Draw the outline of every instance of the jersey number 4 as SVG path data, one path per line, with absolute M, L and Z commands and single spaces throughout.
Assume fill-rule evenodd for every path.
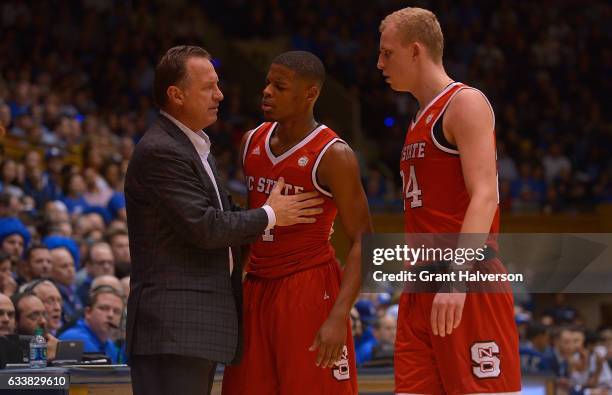
M 262 241 L 267 242 L 273 242 L 274 240 L 274 236 L 272 232 L 272 231 L 274 228 L 273 226 L 272 228 L 266 229 L 263 235 L 262 236 Z
M 410 200 L 410 207 L 413 208 L 422 207 L 422 201 L 420 198 L 422 192 L 419 188 L 415 172 L 414 165 L 410 165 L 408 180 L 402 169 L 400 172 L 401 177 L 403 186 L 404 194 L 406 200 Z M 405 200 L 404 203 L 404 210 L 405 208 Z

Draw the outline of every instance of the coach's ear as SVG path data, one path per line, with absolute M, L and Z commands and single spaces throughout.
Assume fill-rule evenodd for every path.
M 167 89 L 166 93 L 168 97 L 168 100 L 172 102 L 177 106 L 182 106 L 184 103 L 184 98 L 185 100 L 184 94 L 181 88 L 175 85 L 170 85 Z

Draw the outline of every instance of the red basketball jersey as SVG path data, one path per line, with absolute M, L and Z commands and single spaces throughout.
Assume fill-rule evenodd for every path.
M 431 330 L 431 314 L 435 293 L 416 293 L 404 292 L 400 300 L 395 351 L 395 393 L 455 394 L 476 393 L 497 393 L 520 394 L 520 361 L 518 351 L 518 337 L 514 320 L 512 293 L 467 293 L 461 323 L 449 337 L 434 336 Z M 442 128 L 443 114 L 453 97 L 462 89 L 474 89 L 460 83 L 453 83 L 447 87 L 423 109 L 419 115 L 410 125 L 402 152 L 400 166 L 403 183 L 403 193 L 406 233 L 459 233 L 470 201 L 462 171 L 459 151 L 445 140 Z M 495 235 L 499 230 L 499 207 L 493 219 L 487 244 L 496 248 Z M 499 260 L 495 258 L 487 261 L 487 267 L 496 272 L 506 272 Z
M 422 110 L 416 119 L 412 121 L 406 135 L 400 161 L 400 173 L 403 181 L 402 196 L 404 203 L 405 233 L 459 233 L 470 201 L 463 177 L 459 152 L 447 143 L 442 130 L 442 116 L 453 97 L 462 89 L 474 89 L 456 81 L 448 86 Z M 499 232 L 499 207 L 493 219 L 490 233 L 495 234 Z
M 250 132 L 247 138 L 243 155 L 244 172 L 248 190 L 249 208 L 255 208 L 263 206 L 277 181 L 281 176 L 286 183 L 282 194 L 289 195 L 318 190 L 324 199 L 322 206 L 323 212 L 315 217 L 316 223 L 277 226 L 268 230 L 255 243 L 251 243 L 249 273 L 258 277 L 273 278 L 281 277 L 325 263 L 335 259 L 335 253 L 329 240 L 329 233 L 337 213 L 337 209 L 330 192 L 323 189 L 317 182 L 316 172 L 321 159 L 328 148 L 337 141 L 344 142 L 333 131 L 324 125 L 318 126 L 299 143 L 280 156 L 274 155 L 270 148 L 270 139 L 278 124 L 266 122 Z

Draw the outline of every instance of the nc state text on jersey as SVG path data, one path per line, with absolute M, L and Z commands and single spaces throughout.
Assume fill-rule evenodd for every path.
M 425 152 L 426 142 L 421 141 L 415 143 L 409 144 L 404 146 L 402 152 L 401 156 L 401 160 L 407 160 L 415 158 L 425 158 Z
M 258 177 L 256 181 L 254 176 L 247 176 L 247 187 L 249 191 L 256 190 L 257 192 L 264 193 L 269 195 L 276 184 L 278 180 L 273 180 L 268 178 L 262 177 Z M 286 182 L 282 192 L 285 195 L 296 194 L 303 193 L 304 187 L 300 186 L 292 185 Z

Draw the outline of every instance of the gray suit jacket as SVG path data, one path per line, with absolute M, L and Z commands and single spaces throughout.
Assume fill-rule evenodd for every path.
M 199 357 L 225 363 L 234 362 L 240 359 L 242 341 L 241 308 L 242 301 L 240 245 L 250 243 L 263 233 L 268 221 L 266 210 L 260 209 L 241 211 L 233 205 L 218 176 L 213 157 L 209 155 L 209 162 L 216 176 L 223 207 L 219 207 L 215 190 L 194 147 L 188 137 L 167 118 L 160 115 L 137 145 L 127 171 L 125 189 L 132 268 L 127 320 L 127 350 L 129 355 L 174 354 Z M 230 278 L 229 268 L 228 246 L 233 246 L 234 270 Z

